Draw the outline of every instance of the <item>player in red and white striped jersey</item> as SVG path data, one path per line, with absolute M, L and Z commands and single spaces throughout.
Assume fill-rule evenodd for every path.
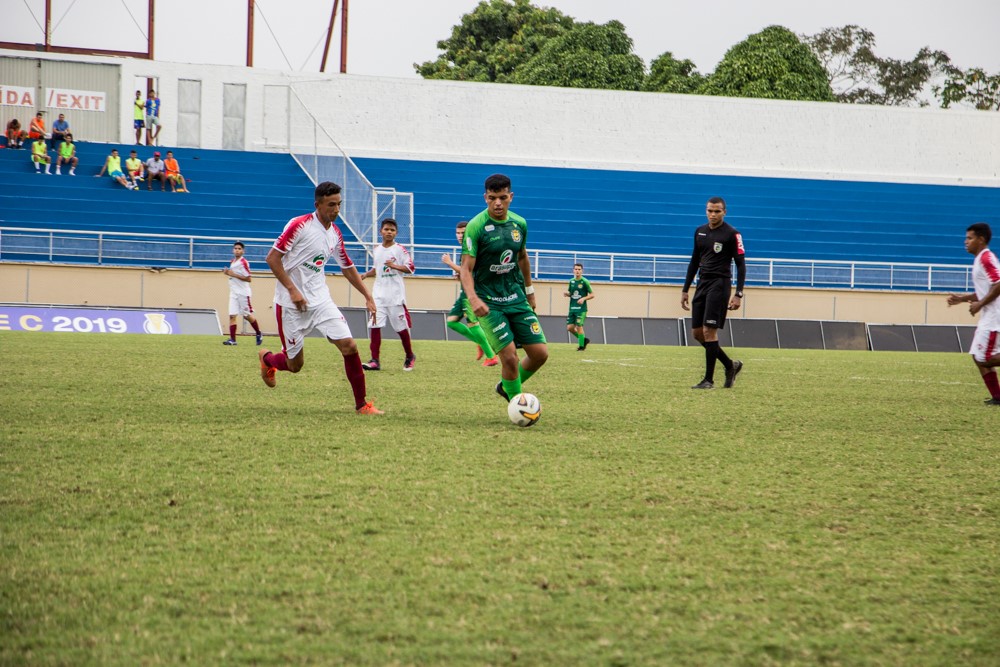
M 306 335 L 315 330 L 322 334 L 341 351 L 344 359 L 345 371 L 354 395 L 356 411 L 360 414 L 382 414 L 366 396 L 365 376 L 357 347 L 345 318 L 333 301 L 326 283 L 324 267 L 328 260 L 335 258 L 345 278 L 364 296 L 370 318 L 376 315 L 376 305 L 346 251 L 342 234 L 335 223 L 339 215 L 342 199 L 340 186 L 331 182 L 322 182 L 315 189 L 315 212 L 291 219 L 265 258 L 277 280 L 275 292 L 276 315 L 283 349 L 279 354 L 263 350 L 259 352 L 262 379 L 270 388 L 276 385 L 276 371 L 282 369 L 296 374 L 304 365 L 303 341 Z
M 975 256 L 972 275 L 975 293 L 962 295 L 951 294 L 947 300 L 949 306 L 968 301 L 970 314 L 980 316 L 970 352 L 991 395 L 986 404 L 1000 406 L 1000 384 L 996 370 L 1000 363 L 1000 304 L 997 300 L 1000 295 L 1000 262 L 988 246 L 991 239 L 991 230 L 988 224 L 979 222 L 968 226 L 965 241 L 965 250 Z
M 244 255 L 246 246 L 238 240 L 233 247 L 234 257 L 228 268 L 222 270 L 228 277 L 230 291 L 229 302 L 229 338 L 223 341 L 223 345 L 236 345 L 236 338 L 237 318 L 242 315 L 246 321 L 250 323 L 256 333 L 256 345 L 262 345 L 262 334 L 253 312 L 251 301 L 251 289 L 250 284 L 252 279 L 249 264 Z
M 371 360 L 362 366 L 367 370 L 381 370 L 380 361 L 381 331 L 388 321 L 399 336 L 405 353 L 404 370 L 409 371 L 414 368 L 415 360 L 409 331 L 411 324 L 410 316 L 405 303 L 405 287 L 403 283 L 403 275 L 413 274 L 415 268 L 409 253 L 402 245 L 395 243 L 397 224 L 393 218 L 387 218 L 381 222 L 380 232 L 384 241 L 373 249 L 373 268 L 361 275 L 362 279 L 374 276 L 373 295 L 378 309 L 375 317 L 369 319 Z

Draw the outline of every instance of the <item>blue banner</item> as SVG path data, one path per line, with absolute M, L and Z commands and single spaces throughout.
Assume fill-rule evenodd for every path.
M 0 331 L 36 331 L 90 333 L 116 333 L 181 334 L 176 312 L 167 311 L 109 310 L 58 308 L 18 307 L 0 306 Z

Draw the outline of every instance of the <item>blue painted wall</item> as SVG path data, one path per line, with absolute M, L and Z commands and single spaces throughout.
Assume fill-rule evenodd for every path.
M 470 218 L 484 208 L 483 181 L 490 173 L 503 172 L 511 176 L 515 195 L 512 209 L 529 220 L 529 245 L 547 249 L 689 255 L 694 228 L 704 223 L 704 204 L 709 196 L 723 196 L 727 202 L 730 222 L 744 234 L 748 254 L 754 257 L 961 264 L 970 261 L 962 246 L 966 226 L 977 221 L 988 221 L 1000 232 L 1000 188 L 946 186 L 663 173 L 364 158 L 354 160 L 375 186 L 389 186 L 414 193 L 417 243 L 454 245 L 454 227 L 457 220 Z

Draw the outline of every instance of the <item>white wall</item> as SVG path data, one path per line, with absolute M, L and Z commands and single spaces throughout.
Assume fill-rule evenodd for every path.
M 248 101 L 246 136 L 248 150 L 263 149 L 264 85 L 294 84 L 294 88 L 342 148 L 352 156 L 383 156 L 636 170 L 1000 186 L 1000 113 L 965 110 L 917 109 L 501 85 L 341 75 L 295 74 L 231 66 L 197 65 L 114 58 L 30 54 L 46 58 L 115 63 L 121 65 L 121 100 L 132 100 L 135 76 L 157 76 L 165 123 L 160 140 L 167 145 L 176 138 L 177 79 L 202 80 L 202 145 L 218 149 L 222 143 L 222 84 L 246 82 Z M 121 141 L 132 142 L 131 112 L 122 112 Z M 26 52 L 0 50 L 0 55 L 24 57 Z

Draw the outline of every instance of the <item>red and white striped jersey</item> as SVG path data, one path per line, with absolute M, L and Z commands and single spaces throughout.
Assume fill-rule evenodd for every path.
M 327 230 L 313 212 L 290 220 L 272 247 L 282 254 L 282 264 L 295 286 L 305 298 L 310 309 L 322 303 L 333 303 L 325 278 L 324 267 L 330 259 L 336 260 L 342 270 L 354 266 L 346 251 L 342 233 L 334 222 Z M 281 283 L 276 283 L 274 302 L 284 307 L 295 308 L 288 291 Z
M 247 297 L 251 296 L 251 283 L 231 276 L 228 278 L 229 282 L 231 296 L 243 297 Z M 231 272 L 248 278 L 251 274 L 249 265 L 245 257 L 239 257 L 232 260 L 229 268 Z
M 995 254 L 989 248 L 985 248 L 976 256 L 973 266 L 972 277 L 977 300 L 982 300 L 990 290 L 995 283 L 1000 282 L 1000 265 Z M 995 331 L 1000 331 L 1000 298 L 984 306 L 979 313 L 980 317 L 979 326 Z
M 376 246 L 373 252 L 373 260 L 376 277 L 373 289 L 373 297 L 378 304 L 389 305 L 400 305 L 405 303 L 405 289 L 403 281 L 404 273 L 386 266 L 386 262 L 390 261 L 394 264 L 408 267 L 411 273 L 415 270 L 410 255 L 404 246 L 395 243 L 388 248 L 380 244 Z

